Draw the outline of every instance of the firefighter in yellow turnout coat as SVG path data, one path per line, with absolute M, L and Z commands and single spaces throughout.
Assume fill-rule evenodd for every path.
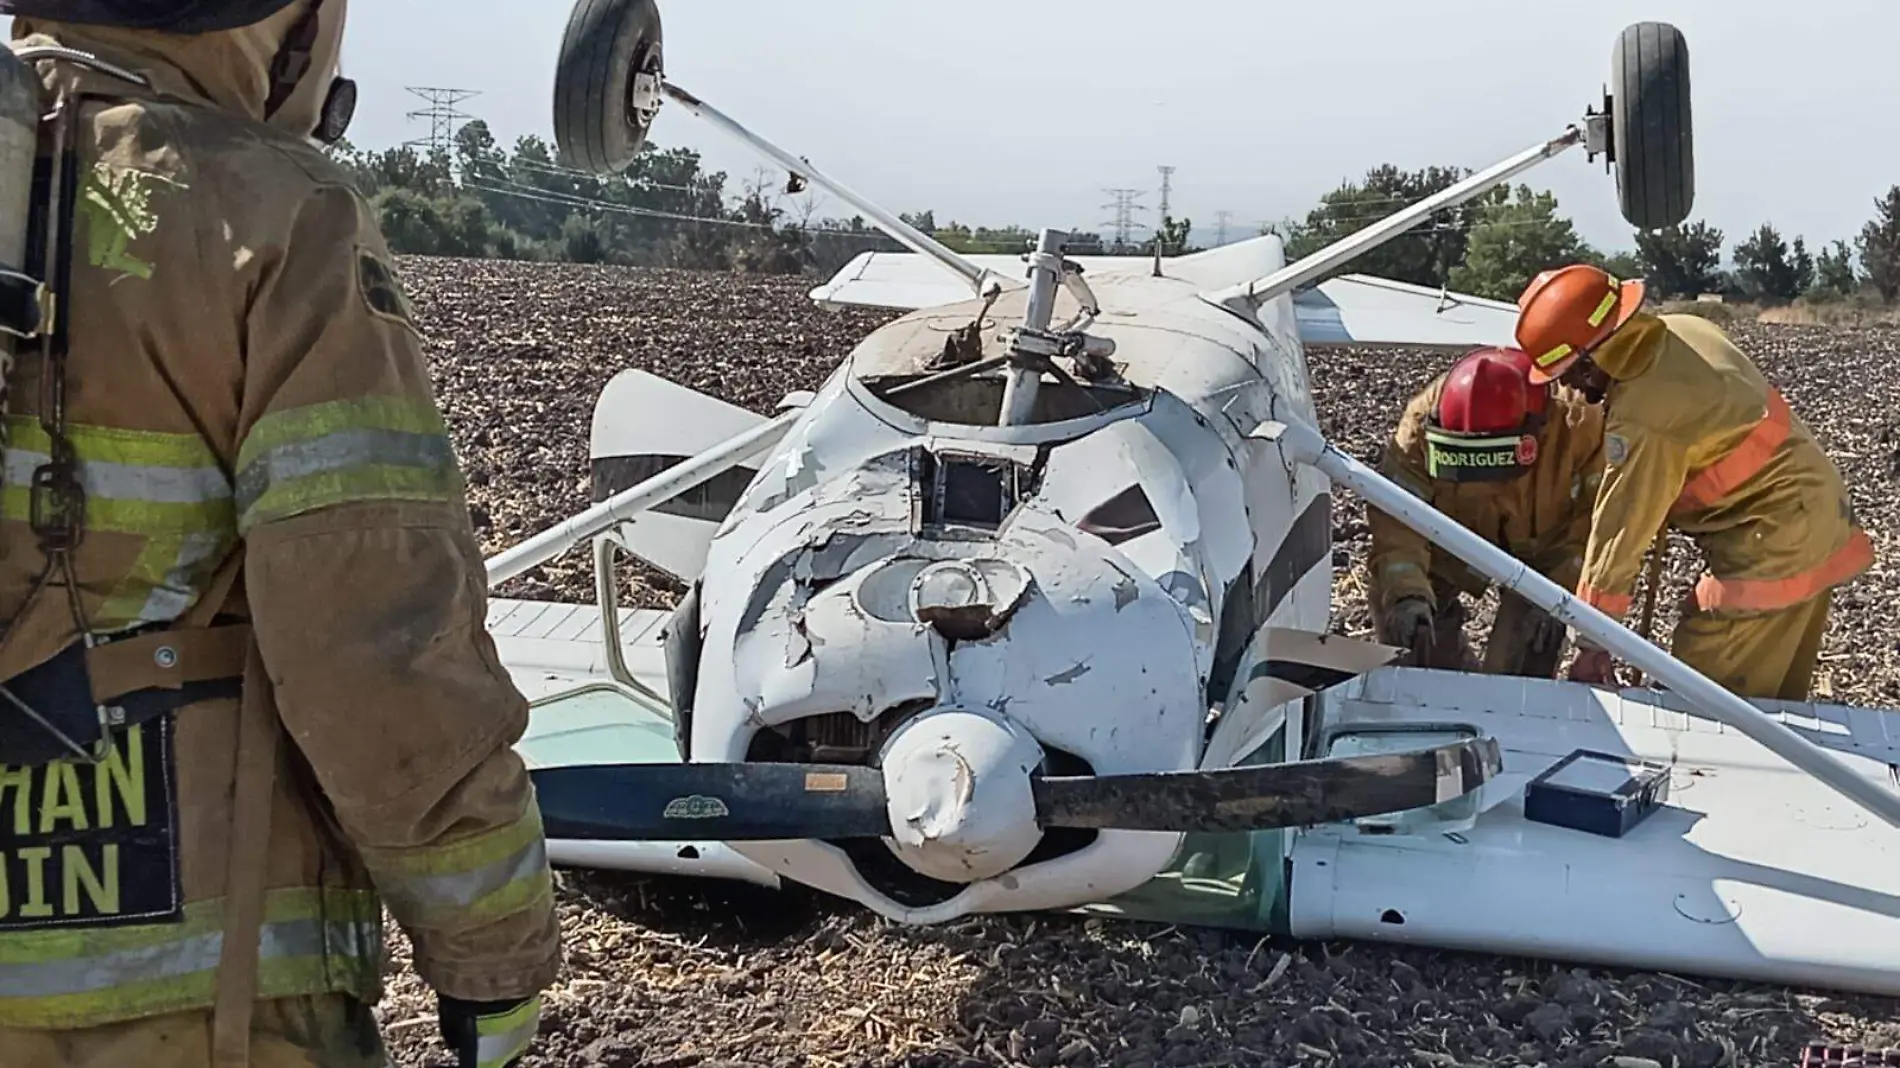
M 413 941 L 416 970 L 438 995 L 443 1036 L 464 1066 L 513 1064 L 536 1032 L 542 990 L 556 978 L 560 953 L 543 832 L 528 775 L 513 748 L 528 714 L 485 631 L 485 577 L 455 457 L 429 383 L 417 331 L 371 209 L 310 138 L 335 123 L 343 0 L 247 0 L 175 5 L 168 33 L 126 24 L 168 5 L 107 0 L 0 0 L 0 13 L 15 14 L 14 51 L 55 44 L 89 53 L 136 80 L 67 59 L 36 58 L 49 103 L 76 110 L 67 155 L 49 131 L 43 160 L 74 176 L 64 339 L 22 345 L 10 385 L 0 530 L 0 972 L 0 1065 L 10 1068 L 207 1065 L 386 1065 L 370 1006 L 381 996 L 383 906 Z M 83 519 L 72 551 L 62 514 Z
M 1602 462 L 1602 412 L 1575 393 L 1529 383 L 1530 357 L 1514 349 L 1480 349 L 1464 356 L 1411 400 L 1381 457 L 1381 472 L 1454 520 L 1566 587 L 1577 581 Z M 1487 673 L 1555 677 L 1566 628 L 1524 599 L 1504 590 L 1480 663 L 1473 665 L 1462 632 L 1467 617 L 1460 595 L 1482 596 L 1489 581 L 1389 515 L 1368 506 L 1370 592 L 1377 636 L 1382 642 L 1411 648 L 1413 664 L 1453 670 L 1479 669 Z
M 1535 378 L 1566 381 L 1606 401 L 1605 469 L 1577 596 L 1615 618 L 1626 614 L 1646 550 L 1668 523 L 1692 536 L 1709 566 L 1672 638 L 1673 655 L 1743 697 L 1806 700 L 1834 589 L 1866 570 L 1875 558 L 1870 539 L 1856 523 L 1842 476 L 1780 394 L 1716 326 L 1697 316 L 1641 314 L 1643 283 L 1617 280 L 1595 267 L 1573 266 L 1535 278 L 1521 298 L 1517 339 L 1539 364 Z M 1585 647 L 1572 676 L 1600 682 L 1610 674 L 1608 652 Z

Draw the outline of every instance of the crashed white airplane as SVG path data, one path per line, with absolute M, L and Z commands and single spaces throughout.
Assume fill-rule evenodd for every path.
M 861 255 L 812 297 L 910 312 L 866 338 L 815 394 L 792 395 L 767 419 L 634 370 L 606 384 L 590 442 L 597 505 L 490 561 L 491 586 L 591 541 L 598 605 L 495 600 L 488 624 L 516 681 L 536 704 L 524 741 L 558 864 L 816 886 L 907 924 L 982 912 L 1075 909 L 1322 938 L 1349 937 L 1900 994 L 1899 713 L 1741 700 L 1452 523 L 1321 439 L 1302 343 L 1510 344 L 1514 307 L 1335 271 L 1366 250 L 1575 146 L 1614 168 L 1623 215 L 1643 229 L 1681 222 L 1693 199 L 1686 49 L 1673 26 L 1642 22 L 1617 39 L 1610 93 L 1563 132 L 1292 265 L 1274 235 L 1177 258 L 1070 260 L 1053 230 L 1022 257 L 958 256 L 663 78 L 658 15 L 647 0 L 580 0 L 568 27 L 556 89 L 557 137 L 569 161 L 604 174 L 625 168 L 668 99 L 860 210 L 912 252 Z M 1330 635 L 1333 487 L 1347 486 L 1666 684 L 1671 693 L 1390 667 L 1396 650 Z M 673 613 L 620 610 L 612 570 L 624 552 L 682 578 L 691 592 Z

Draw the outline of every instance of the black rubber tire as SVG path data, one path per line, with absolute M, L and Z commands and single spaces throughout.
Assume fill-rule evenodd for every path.
M 561 163 L 595 174 L 616 174 L 629 166 L 646 140 L 649 129 L 634 117 L 630 99 L 633 76 L 651 61 L 657 65 L 663 53 L 660 15 L 654 0 L 576 0 L 563 38 L 554 85 L 554 136 Z
M 1624 218 L 1639 231 L 1673 227 L 1687 220 L 1694 205 L 1693 133 L 1691 120 L 1689 53 L 1682 33 L 1672 24 L 1644 21 L 1623 29 L 1612 55 L 1612 137 L 1619 208 Z

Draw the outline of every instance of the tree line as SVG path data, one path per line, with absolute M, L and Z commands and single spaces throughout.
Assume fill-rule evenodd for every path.
M 452 147 L 359 150 L 345 141 L 329 150 L 372 202 L 394 251 L 410 254 L 829 275 L 862 251 L 902 249 L 861 217 L 817 217 L 814 197 L 788 208 L 799 188 L 762 169 L 743 182 L 704 168 L 697 151 L 647 144 L 624 173 L 603 178 L 563 166 L 548 142 L 530 134 L 504 150 L 484 122 L 475 119 L 455 132 Z M 1699 220 L 1656 232 L 1634 232 L 1629 250 L 1600 250 L 1583 241 L 1551 192 L 1507 186 L 1441 213 L 1354 261 L 1347 270 L 1512 301 L 1535 272 L 1567 262 L 1593 262 L 1619 275 L 1646 277 L 1658 299 L 1692 299 L 1705 295 L 1765 303 L 1900 297 L 1900 184 L 1875 200 L 1873 214 L 1855 238 L 1810 251 L 1803 236 L 1786 237 L 1768 221 L 1727 250 L 1723 231 Z M 1470 169 L 1438 165 L 1410 171 L 1385 163 L 1327 193 L 1302 217 L 1260 227 L 1285 237 L 1289 259 L 1298 258 L 1466 177 Z M 1035 237 L 1030 228 L 938 223 L 932 210 L 902 214 L 903 220 L 960 253 L 1021 252 Z M 1163 218 L 1150 239 L 1118 244 L 1086 228 L 1075 228 L 1074 254 L 1179 254 L 1196 251 L 1190 219 Z

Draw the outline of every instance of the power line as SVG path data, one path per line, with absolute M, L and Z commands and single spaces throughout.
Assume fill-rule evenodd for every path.
M 1170 212 L 1171 177 L 1177 168 L 1168 164 L 1156 167 L 1161 177 L 1160 192 L 1160 216 L 1164 221 L 1172 218 Z
M 1215 211 L 1217 235 L 1215 243 L 1217 247 L 1226 243 L 1229 221 L 1233 212 L 1223 209 Z

